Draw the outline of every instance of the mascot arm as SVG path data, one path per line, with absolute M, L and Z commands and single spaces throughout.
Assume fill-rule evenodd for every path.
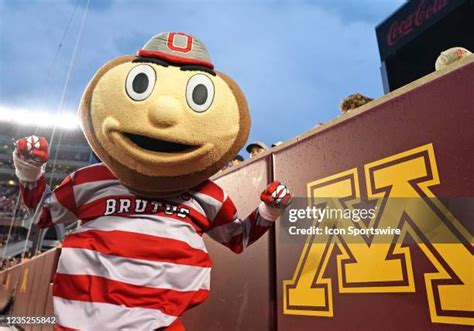
M 291 202 L 291 195 L 285 185 L 279 182 L 272 182 L 261 195 L 262 201 L 258 207 L 249 214 L 246 218 L 242 219 L 238 218 L 236 208 L 230 197 L 225 194 L 226 198 L 223 203 L 212 223 L 212 228 L 207 233 L 212 239 L 224 245 L 236 253 L 241 253 L 244 249 L 258 240 L 273 224 L 280 214 Z M 284 189 L 284 191 L 279 190 Z
M 74 194 L 72 186 L 72 177 L 68 176 L 61 184 L 52 191 L 43 176 L 45 165 L 48 159 L 48 145 L 45 139 L 41 137 L 31 136 L 17 140 L 15 150 L 13 153 L 13 159 L 15 167 L 15 172 L 20 181 L 20 190 L 24 205 L 31 210 L 35 210 L 35 215 L 34 222 L 38 227 L 43 228 L 51 227 L 55 224 L 68 222 L 78 220 L 74 214 L 75 208 L 75 203 Z

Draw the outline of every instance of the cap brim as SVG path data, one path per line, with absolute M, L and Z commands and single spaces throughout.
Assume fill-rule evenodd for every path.
M 188 64 L 204 66 L 212 70 L 215 67 L 211 63 L 201 60 L 182 57 L 172 55 L 168 54 L 158 51 L 153 51 L 141 49 L 137 53 L 138 56 L 156 58 L 175 64 L 180 65 Z
M 249 154 L 250 153 L 252 148 L 256 147 L 265 148 L 259 144 L 255 143 L 253 143 L 249 144 L 246 148 L 246 150 Z

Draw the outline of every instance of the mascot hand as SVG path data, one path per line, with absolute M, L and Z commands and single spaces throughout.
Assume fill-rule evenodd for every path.
M 261 194 L 260 198 L 267 206 L 280 209 L 284 209 L 290 205 L 292 197 L 286 185 L 279 181 L 275 181 L 268 185 L 268 186 Z
M 18 178 L 22 181 L 29 182 L 33 182 L 39 179 L 44 172 L 45 165 L 49 158 L 48 149 L 48 143 L 44 137 L 30 136 L 18 140 L 16 143 L 16 147 L 13 153 L 13 159 L 15 167 L 15 171 Z

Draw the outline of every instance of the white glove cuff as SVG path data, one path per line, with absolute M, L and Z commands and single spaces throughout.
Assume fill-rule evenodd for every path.
M 25 182 L 35 182 L 40 179 L 44 172 L 45 167 L 46 163 L 41 166 L 31 164 L 17 156 L 16 149 L 13 153 L 13 161 L 15 168 L 15 173 L 19 180 Z
M 263 202 L 261 202 L 258 208 L 259 213 L 265 220 L 270 221 L 274 221 L 279 217 L 281 212 L 282 212 L 281 209 L 268 206 Z

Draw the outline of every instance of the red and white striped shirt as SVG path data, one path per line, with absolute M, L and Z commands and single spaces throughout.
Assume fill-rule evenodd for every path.
M 43 177 L 35 183 L 24 183 L 21 188 L 24 201 L 28 208 L 41 207 L 36 222 L 39 227 L 43 228 L 80 219 L 83 225 L 65 238 L 53 286 L 54 307 L 58 324 L 66 328 L 85 330 L 154 329 L 170 325 L 187 309 L 201 303 L 207 299 L 210 287 L 211 262 L 202 237 L 203 233 L 238 253 L 262 236 L 273 222 L 265 220 L 256 208 L 246 219 L 238 219 L 233 202 L 218 185 L 208 179 L 193 190 L 172 199 L 152 199 L 140 197 L 132 193 L 118 181 L 105 165 L 97 164 L 78 170 L 67 178 L 52 192 Z

